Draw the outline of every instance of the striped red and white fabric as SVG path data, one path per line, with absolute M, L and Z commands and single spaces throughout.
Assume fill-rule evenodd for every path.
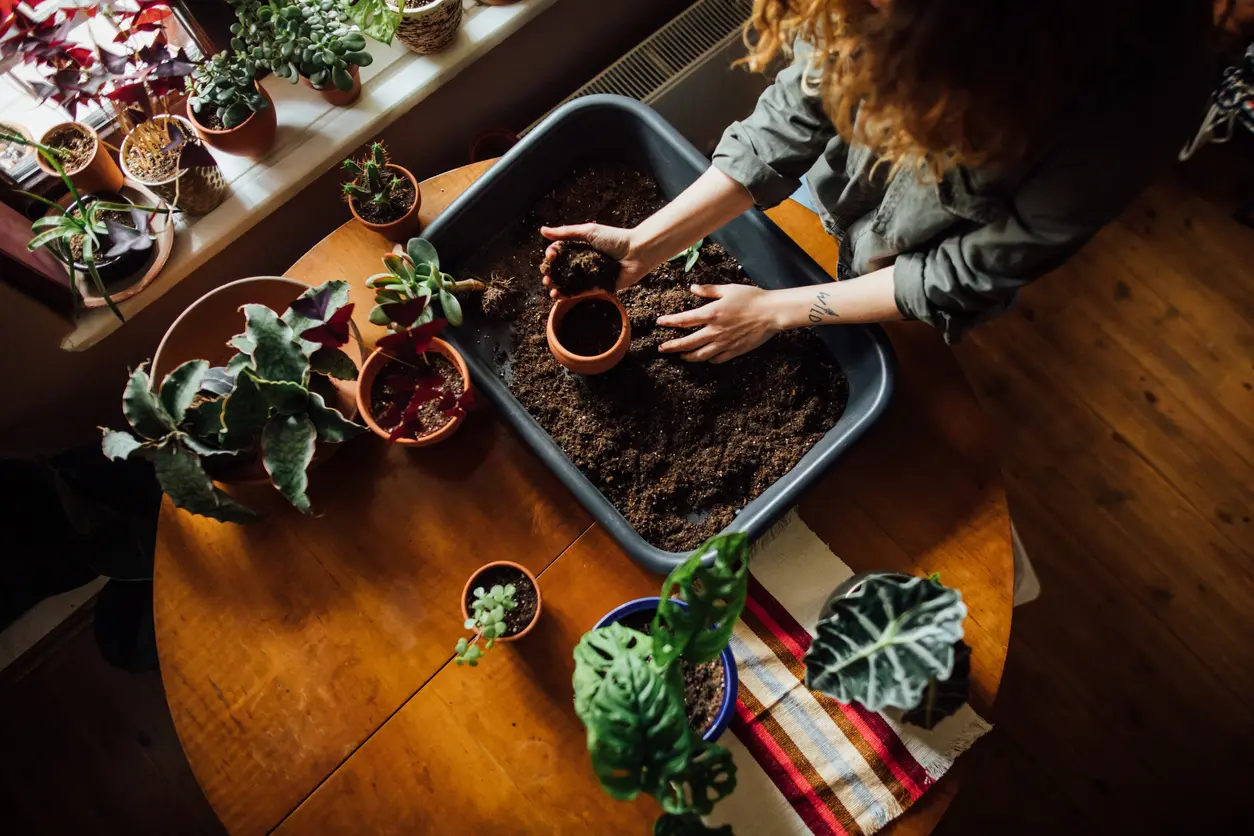
M 737 836 L 869 836 L 902 814 L 948 770 L 955 758 L 992 727 L 967 706 L 929 731 L 903 725 L 882 714 L 840 703 L 805 688 L 802 658 L 811 641 L 818 612 L 833 588 L 852 573 L 793 511 L 755 545 L 749 600 L 731 641 L 740 679 L 737 715 L 720 743 L 732 751 L 738 770 L 737 792 L 720 802 L 709 824 L 732 824 Z

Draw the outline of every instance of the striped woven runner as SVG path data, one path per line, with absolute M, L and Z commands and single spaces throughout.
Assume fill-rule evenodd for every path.
M 756 544 L 748 604 L 731 641 L 740 677 L 737 717 L 720 743 L 731 750 L 738 768 L 738 790 L 719 804 L 710 824 L 732 823 L 737 836 L 866 836 L 877 831 L 908 809 L 990 725 L 967 706 L 929 732 L 854 705 L 844 705 L 805 688 L 802 658 L 812 639 L 811 629 L 828 593 L 852 573 L 793 511 Z

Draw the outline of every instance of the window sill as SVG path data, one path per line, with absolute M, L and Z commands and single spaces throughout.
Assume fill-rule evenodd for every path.
M 279 128 L 275 147 L 260 161 L 214 153 L 232 189 L 229 198 L 211 213 L 198 218 L 178 219 L 173 252 L 161 274 L 147 289 L 118 305 L 129 320 L 299 192 L 305 185 L 455 76 L 458 72 L 551 6 L 556 0 L 526 0 L 509 6 L 477 6 L 467 11 L 455 44 L 433 57 L 416 55 L 395 41 L 392 47 L 371 44 L 375 62 L 362 71 L 363 91 L 357 103 L 348 109 L 330 106 L 312 90 L 271 77 L 262 83 L 275 101 Z M 64 351 L 80 351 L 92 347 L 123 325 L 106 309 L 96 309 L 82 315 L 71 332 L 60 343 Z

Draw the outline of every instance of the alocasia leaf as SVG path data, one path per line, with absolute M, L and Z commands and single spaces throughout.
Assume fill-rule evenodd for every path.
M 269 414 L 269 403 L 250 374 L 240 374 L 235 388 L 225 400 L 221 414 L 221 420 L 223 427 L 220 446 L 225 449 L 239 450 L 249 446 L 262 430 Z
M 153 460 L 155 472 L 163 490 L 176 506 L 195 514 L 213 518 L 224 522 L 245 523 L 255 520 L 257 516 L 254 512 L 238 503 L 215 486 L 203 469 L 197 455 L 176 441 L 172 441 L 160 446 Z
M 132 428 L 143 437 L 154 440 L 163 438 L 175 429 L 175 425 L 151 390 L 150 383 L 145 364 L 141 364 L 130 376 L 123 397 L 123 411 Z
M 366 427 L 348 420 L 337 410 L 327 405 L 321 395 L 311 391 L 306 413 L 316 428 L 318 440 L 330 443 L 341 443 L 366 431 Z
M 271 381 L 289 381 L 303 384 L 308 367 L 308 362 L 289 325 L 281 320 L 278 315 L 264 305 L 248 304 L 243 307 L 246 318 L 245 334 L 255 347 L 252 353 L 255 369 L 259 377 Z
M 925 688 L 919 705 L 903 715 L 902 721 L 928 729 L 933 729 L 940 721 L 953 714 L 967 702 L 969 697 L 970 656 L 971 648 L 963 640 L 955 644 L 955 653 L 953 671 L 947 679 L 942 680 L 932 679 Z
M 651 630 L 654 643 L 654 661 L 661 666 L 681 656 L 693 664 L 715 660 L 728 644 L 734 625 L 744 608 L 747 596 L 749 551 L 747 535 L 739 532 L 715 536 L 701 546 L 687 561 L 674 569 L 663 584 L 661 600 Z M 680 606 L 670 599 L 678 594 L 688 606 Z M 708 568 L 702 564 L 713 554 L 713 562 Z
M 322 347 L 315 351 L 310 357 L 310 367 L 313 372 L 325 375 L 340 380 L 348 381 L 358 379 L 358 368 L 350 356 L 338 348 Z
M 203 379 L 209 367 L 208 361 L 202 360 L 192 360 L 184 363 L 167 374 L 162 382 L 158 397 L 167 416 L 177 425 L 182 423 L 185 413 L 200 390 Z
M 102 428 L 102 452 L 110 461 L 125 460 L 133 453 L 145 444 L 129 433 Z
M 316 439 L 316 429 L 308 416 L 303 415 L 277 415 L 268 421 L 262 433 L 262 448 L 263 462 L 273 484 L 301 513 L 310 514 L 311 510 L 306 492 L 308 484 L 307 468 L 314 454 Z

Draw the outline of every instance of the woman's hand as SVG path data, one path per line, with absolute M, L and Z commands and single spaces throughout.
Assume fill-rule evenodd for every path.
M 724 285 L 694 285 L 689 288 L 693 294 L 713 301 L 693 310 L 662 316 L 657 319 L 658 326 L 697 329 L 694 333 L 663 343 L 658 349 L 663 352 L 682 352 L 683 360 L 722 363 L 760 346 L 783 328 L 770 292 L 750 285 L 728 284 Z
M 634 242 L 634 231 L 591 223 L 552 228 L 543 226 L 540 231 L 543 236 L 554 242 L 547 247 L 541 271 L 544 275 L 543 285 L 548 288 L 551 298 L 558 298 L 561 294 L 553 288 L 548 273 L 548 267 L 559 252 L 563 241 L 581 241 L 610 257 L 619 261 L 620 269 L 615 290 L 621 290 L 637 283 L 662 262 L 650 263 L 642 254 Z

